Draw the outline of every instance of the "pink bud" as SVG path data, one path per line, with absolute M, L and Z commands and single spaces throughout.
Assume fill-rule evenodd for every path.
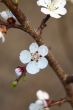
M 22 75 L 24 72 L 24 75 L 26 71 L 26 67 L 24 67 L 18 66 L 15 70 L 16 76 L 18 77 Z

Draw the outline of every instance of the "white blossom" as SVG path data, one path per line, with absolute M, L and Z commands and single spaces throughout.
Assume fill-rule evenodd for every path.
M 65 10 L 66 0 L 37 0 L 37 5 L 40 6 L 41 6 L 41 12 L 44 12 L 42 13 L 52 16 L 50 17 L 59 18 L 62 16 L 60 15 L 65 15 L 67 12 L 66 8 Z
M 38 90 L 36 94 L 37 98 L 37 99 L 33 104 L 32 102 L 29 106 L 29 110 L 49 110 L 48 103 L 47 104 L 46 100 L 49 100 L 50 97 L 48 93 L 44 91 L 40 90 Z
M 37 98 L 40 100 L 48 100 L 50 96 L 49 96 L 47 92 L 40 90 L 38 90 L 36 94 Z
M 13 17 L 15 20 L 16 18 L 12 13 L 10 10 L 6 10 L 1 12 L 0 11 L 0 15 L 4 20 L 8 20 L 6 19 Z
M 43 105 L 36 102 L 35 103 L 31 103 L 29 107 L 29 110 L 44 110 L 44 109 Z
M 43 106 L 49 109 L 48 107 L 48 103 L 45 101 L 47 100 L 51 99 L 50 98 L 49 94 L 47 92 L 40 90 L 38 90 L 36 94 L 37 98 L 37 101 L 36 102 L 40 104 L 43 104 Z
M 2 43 L 6 42 L 5 41 L 4 32 L 3 34 L 0 30 L 0 39 L 2 39 Z
M 48 50 L 47 46 L 43 45 L 39 46 L 38 45 L 37 43 L 33 43 L 29 46 L 29 50 L 25 50 L 21 51 L 20 56 L 19 55 L 20 60 L 23 64 L 27 64 L 26 68 L 27 72 L 31 74 L 35 74 L 39 72 L 41 68 L 42 69 L 43 69 L 47 67 L 48 63 L 48 60 L 44 57 L 48 54 Z

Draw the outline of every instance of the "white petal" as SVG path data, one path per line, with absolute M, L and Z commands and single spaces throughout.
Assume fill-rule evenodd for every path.
M 16 18 L 12 13 L 10 10 L 5 10 L 7 11 L 2 11 L 0 14 L 2 18 L 6 20 L 11 17 L 13 17 L 15 20 Z
M 31 74 L 35 74 L 39 72 L 40 70 L 38 67 L 38 65 L 36 61 L 32 61 L 28 64 L 27 64 L 26 68 L 27 72 Z
M 37 98 L 40 100 L 44 100 L 43 93 L 41 90 L 38 90 L 36 94 Z
M 0 39 L 2 39 L 2 43 L 6 42 L 5 41 L 5 38 L 2 32 L 0 32 Z
M 47 6 L 44 2 L 44 0 L 38 0 L 37 3 L 38 6 L 42 6 L 47 7 Z
M 29 51 L 28 50 L 25 50 L 21 51 L 21 52 L 19 57 L 21 62 L 25 64 L 31 61 L 31 55 Z
M 41 45 L 38 50 L 38 53 L 42 56 L 46 56 L 48 53 L 48 47 L 44 45 Z
M 36 53 L 34 52 L 38 51 L 38 44 L 36 43 L 32 43 L 29 48 L 29 49 L 31 53 Z
M 3 19 L 7 20 L 8 19 L 8 15 L 7 15 L 6 11 L 2 11 L 0 14 Z
M 38 61 L 38 67 L 41 69 L 43 69 L 47 67 L 48 65 L 48 61 L 45 57 L 41 57 Z
M 22 72 L 21 72 L 20 68 L 16 68 L 15 71 L 17 77 L 21 76 Z
M 45 101 L 46 99 L 47 101 L 50 97 L 48 93 L 44 91 L 43 93 Z
M 6 12 L 8 16 L 8 18 L 13 17 L 15 19 L 17 18 L 12 14 L 13 13 L 9 10 L 6 11 Z
M 51 4 L 51 0 L 38 0 L 37 3 L 38 7 L 39 6 L 47 7 L 48 4 Z
M 41 8 L 41 12 L 47 15 L 51 13 L 50 12 L 49 9 L 45 8 Z
M 59 14 L 64 15 L 68 12 L 67 11 L 65 8 L 58 8 L 55 12 Z
M 66 4 L 67 3 L 66 0 L 59 0 L 60 4 L 59 2 L 60 6 L 64 7 Z
M 12 12 L 9 10 L 6 11 L 6 12 L 8 16 L 9 17 L 13 16 Z
M 38 90 L 36 94 L 37 98 L 40 100 L 45 100 L 49 99 L 49 96 L 47 92 L 40 90 Z
M 61 17 L 59 14 L 52 12 L 51 11 L 50 16 L 58 19 L 58 18 L 62 18 Z
M 37 104 L 41 104 L 42 106 L 46 108 L 47 106 L 48 108 L 48 103 L 45 101 L 49 99 L 45 99 L 41 100 L 40 99 L 36 101 Z
M 29 107 L 29 110 L 43 110 L 43 106 L 40 104 L 35 103 L 31 103 Z
M 36 100 L 36 102 L 35 103 L 43 105 L 43 101 L 41 100 Z
M 55 5 L 57 7 L 64 7 L 66 4 L 66 0 L 56 0 Z
M 50 5 L 52 0 L 44 0 L 44 2 L 48 5 Z

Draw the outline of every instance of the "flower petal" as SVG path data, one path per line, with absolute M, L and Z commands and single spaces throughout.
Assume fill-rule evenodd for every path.
M 16 18 L 12 13 L 10 10 L 8 10 L 0 12 L 1 17 L 6 20 L 11 17 L 13 17 L 15 20 Z
M 48 93 L 44 91 L 43 93 L 45 101 L 46 99 L 47 101 L 50 97 Z
M 36 103 L 31 103 L 29 107 L 29 110 L 43 110 L 44 109 L 43 105 Z
M 0 39 L 2 39 L 2 43 L 6 42 L 5 41 L 5 38 L 2 32 L 0 32 Z
M 58 19 L 58 18 L 62 18 L 61 17 L 59 14 L 52 12 L 51 11 L 50 16 Z
M 45 8 L 41 8 L 41 12 L 48 15 L 49 13 L 50 15 L 50 13 L 49 9 Z
M 21 51 L 21 52 L 19 57 L 21 62 L 25 64 L 31 61 L 31 55 L 29 51 L 28 50 L 25 50 Z
M 52 0 L 44 0 L 45 4 L 50 5 Z
M 36 43 L 32 43 L 29 48 L 31 54 L 32 53 L 36 53 L 34 52 L 38 51 L 38 44 Z
M 38 50 L 38 53 L 42 56 L 46 56 L 48 53 L 48 47 L 44 45 L 41 45 Z
M 38 99 L 38 101 L 37 99 L 35 103 L 43 105 L 43 101 Z
M 27 72 L 31 74 L 35 74 L 39 72 L 40 70 L 38 67 L 38 65 L 36 61 L 32 61 L 28 64 L 27 64 L 26 68 Z
M 38 0 L 37 3 L 38 7 L 39 6 L 47 7 L 48 4 L 51 4 L 51 0 Z
M 38 90 L 36 94 L 37 98 L 40 100 L 46 100 L 50 98 L 49 94 L 47 92 L 40 90 Z
M 56 0 L 55 5 L 55 7 L 58 7 L 56 8 L 60 7 L 64 7 L 66 4 L 66 0 Z
M 47 67 L 48 65 L 48 61 L 45 57 L 41 57 L 38 61 L 38 67 L 41 69 L 43 69 Z
M 6 11 L 2 11 L 1 13 L 0 11 L 0 15 L 3 19 L 7 20 L 8 19 L 8 15 L 7 15 Z
M 55 12 L 59 14 L 64 15 L 68 12 L 67 11 L 65 8 L 58 8 L 58 10 L 57 8 Z
M 40 100 L 44 100 L 43 93 L 41 90 L 38 90 L 36 94 L 37 98 Z
M 13 17 L 15 19 L 17 18 L 12 14 L 13 13 L 9 10 L 6 11 L 6 12 L 8 16 L 8 18 Z
M 38 6 L 42 6 L 47 7 L 47 6 L 44 2 L 44 0 L 38 0 L 37 3 Z

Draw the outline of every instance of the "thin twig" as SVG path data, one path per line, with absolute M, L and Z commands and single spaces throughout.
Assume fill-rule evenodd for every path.
M 4 25 L 4 27 L 5 25 L 7 29 L 14 28 L 20 29 L 23 30 L 23 26 L 19 24 L 9 24 L 6 22 L 0 19 L 0 26 Z
M 41 35 L 44 28 L 47 26 L 46 23 L 49 19 L 50 17 L 50 15 L 47 15 L 41 22 L 40 27 L 39 25 L 37 32 L 38 30 L 39 35 Z
M 53 107 L 51 106 L 59 105 L 59 106 L 65 103 L 66 102 L 67 102 L 69 101 L 65 98 L 63 98 L 59 100 L 49 100 L 48 103 L 48 107 Z

